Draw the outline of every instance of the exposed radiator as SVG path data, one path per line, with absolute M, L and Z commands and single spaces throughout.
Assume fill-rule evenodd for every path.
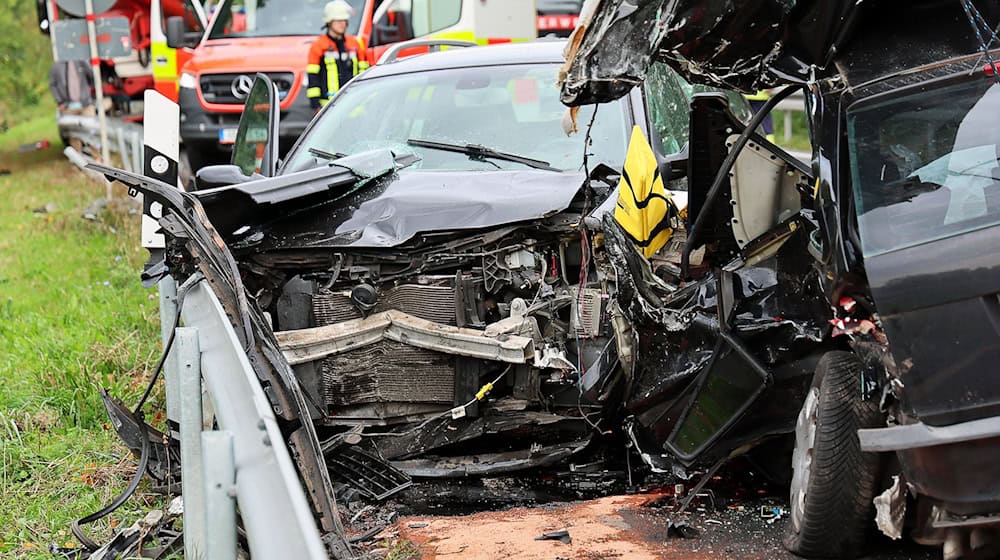
M 404 284 L 381 292 L 372 313 L 396 309 L 427 320 L 449 325 L 456 325 L 455 292 L 454 287 L 431 286 L 412 284 Z M 324 326 L 362 317 L 362 313 L 354 306 L 346 292 L 321 291 L 313 296 L 313 311 L 317 326 Z
M 452 356 L 391 341 L 384 340 L 375 344 L 326 358 L 320 361 L 323 397 L 327 406 L 346 406 L 371 403 L 392 402 L 453 404 L 455 367 Z

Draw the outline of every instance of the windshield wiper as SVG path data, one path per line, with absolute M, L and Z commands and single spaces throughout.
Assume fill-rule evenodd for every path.
M 409 139 L 405 142 L 410 146 L 423 147 L 465 154 L 476 160 L 483 160 L 489 158 L 519 163 L 534 168 L 558 172 L 562 171 L 551 166 L 549 162 L 499 151 L 481 145 L 471 144 L 462 145 L 415 139 Z
M 337 152 L 330 152 L 317 148 L 308 148 L 309 153 L 315 156 L 332 161 L 346 157 L 349 154 L 345 154 Z

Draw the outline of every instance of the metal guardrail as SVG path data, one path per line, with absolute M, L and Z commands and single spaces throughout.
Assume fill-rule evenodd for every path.
M 121 161 L 123 169 L 136 173 L 143 173 L 143 129 L 141 124 L 108 117 L 106 121 L 107 129 L 108 150 L 117 154 Z M 60 135 L 65 138 L 76 138 L 91 149 L 93 153 L 101 153 L 100 127 L 98 116 L 67 115 L 58 115 L 56 120 Z M 70 161 L 82 169 L 94 160 L 67 146 L 63 152 Z M 85 170 L 88 174 L 104 181 L 104 176 Z
M 311 508 L 271 406 L 219 300 L 207 282 L 199 282 L 188 288 L 180 314 L 184 327 L 177 327 L 175 343 L 165 369 L 168 417 L 172 408 L 179 416 L 186 557 L 236 560 L 236 502 L 239 510 L 252 558 L 323 560 L 327 557 Z M 176 316 L 176 288 L 171 277 L 161 281 L 161 324 L 165 341 Z M 204 431 L 203 390 L 211 399 L 218 431 Z

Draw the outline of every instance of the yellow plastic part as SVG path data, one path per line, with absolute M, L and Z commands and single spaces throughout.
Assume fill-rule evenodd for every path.
M 494 387 L 493 383 L 486 383 L 476 394 L 476 400 L 482 400 Z
M 679 216 L 675 205 L 664 187 L 654 152 L 640 128 L 635 125 L 631 136 L 624 165 L 624 169 L 619 185 L 619 193 L 614 215 L 615 219 L 645 256 L 650 257 L 666 244 L 673 232 L 671 225 L 671 217 Z

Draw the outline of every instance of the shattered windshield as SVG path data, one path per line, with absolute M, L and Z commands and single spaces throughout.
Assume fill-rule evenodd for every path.
M 656 62 L 650 65 L 647 77 L 643 87 L 651 123 L 656 131 L 662 153 L 670 154 L 679 152 L 688 139 L 690 118 L 688 110 L 692 96 L 697 93 L 721 92 L 727 97 L 733 114 L 743 122 L 748 122 L 752 116 L 748 102 L 740 93 L 730 90 L 721 90 L 707 86 L 689 83 L 664 63 Z
M 316 165 L 315 150 L 338 154 L 353 154 L 373 149 L 388 148 L 398 154 L 415 154 L 422 159 L 413 167 L 430 170 L 527 170 L 532 168 L 522 163 L 416 145 L 411 140 L 463 146 L 473 145 L 541 161 L 559 170 L 574 171 L 583 169 L 585 130 L 593 115 L 593 107 L 583 107 L 577 120 L 582 132 L 567 138 L 561 123 L 567 109 L 559 102 L 559 90 L 553 85 L 558 66 L 551 64 L 527 64 L 496 67 L 449 69 L 386 77 L 357 82 L 344 89 L 306 135 L 289 159 L 286 170 L 299 170 Z M 619 168 L 624 160 L 628 127 L 622 102 L 599 106 L 590 136 L 589 163 L 592 167 L 600 162 Z
M 934 88 L 848 112 L 849 145 L 859 224 L 865 254 L 870 256 L 1000 224 L 1000 130 L 995 125 L 995 116 L 1000 113 L 1000 86 L 992 80 L 977 80 L 947 87 Z
M 323 8 L 328 0 L 233 0 L 223 3 L 219 8 L 220 12 L 212 23 L 209 39 L 217 39 L 241 37 L 267 37 L 296 35 L 313 36 L 323 33 Z M 347 34 L 356 34 L 359 27 L 365 0 L 347 0 L 354 10 L 348 25 Z

